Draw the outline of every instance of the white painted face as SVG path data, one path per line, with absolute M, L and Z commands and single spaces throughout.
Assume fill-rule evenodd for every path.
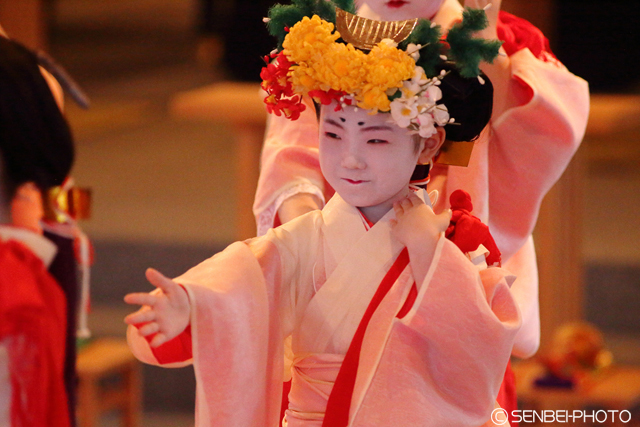
M 410 191 L 408 187 L 412 173 L 418 160 L 419 154 L 414 148 L 414 143 L 407 130 L 389 122 L 390 115 L 383 113 L 371 115 L 366 110 L 349 107 L 339 111 L 334 111 L 335 103 L 321 108 L 319 145 L 321 170 L 328 182 L 346 202 L 361 209 L 362 213 L 371 221 L 376 222 L 392 207 L 393 203 L 406 197 Z
M 412 19 L 417 18 L 432 19 L 440 8 L 444 0 L 361 0 L 359 4 L 366 4 L 375 14 L 379 15 L 380 19 L 390 21 Z

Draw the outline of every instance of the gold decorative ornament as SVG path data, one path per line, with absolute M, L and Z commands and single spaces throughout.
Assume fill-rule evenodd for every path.
M 382 39 L 390 39 L 397 43 L 399 43 L 408 38 L 418 23 L 418 19 L 399 21 L 380 21 L 368 19 L 355 15 L 338 8 L 336 8 L 336 28 L 345 42 L 350 43 L 356 48 L 366 50 L 370 50 L 379 43 Z
M 65 222 L 65 214 L 76 220 L 89 219 L 91 215 L 91 189 L 87 188 L 72 187 L 69 189 L 64 189 L 61 186 L 50 188 L 47 195 L 49 199 L 44 203 L 45 213 L 45 218 L 54 221 L 62 223 Z
M 455 141 L 445 140 L 435 161 L 437 163 L 446 165 L 461 166 L 465 167 L 468 166 L 471 155 L 474 145 L 474 141 Z

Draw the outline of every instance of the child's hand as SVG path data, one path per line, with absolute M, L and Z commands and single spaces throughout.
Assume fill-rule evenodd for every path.
M 132 293 L 125 296 L 124 301 L 129 304 L 143 305 L 138 311 L 127 316 L 125 322 L 132 325 L 145 324 L 139 328 L 139 333 L 144 337 L 155 334 L 150 343 L 151 347 L 157 347 L 174 338 L 184 331 L 190 320 L 190 303 L 186 291 L 178 284 L 152 268 L 146 270 L 146 279 L 158 289 L 149 293 Z
M 396 220 L 392 220 L 392 229 L 395 236 L 399 241 L 409 248 L 413 246 L 424 244 L 426 239 L 433 241 L 443 232 L 447 229 L 451 216 L 451 211 L 449 210 L 438 215 L 414 193 L 412 193 L 405 199 L 399 202 L 394 203 L 394 209 L 396 216 Z
M 412 193 L 405 199 L 394 204 L 396 219 L 391 221 L 392 232 L 397 239 L 406 246 L 409 252 L 414 279 L 418 284 L 423 282 L 431 264 L 440 234 L 446 230 L 451 218 L 451 209 L 438 215 L 416 195 Z
M 488 20 L 488 26 L 482 31 L 477 34 L 477 36 L 488 40 L 497 39 L 497 27 L 498 17 L 501 6 L 501 0 L 465 0 L 464 5 L 466 7 L 470 7 L 476 9 L 483 9 L 489 5 L 485 10 Z

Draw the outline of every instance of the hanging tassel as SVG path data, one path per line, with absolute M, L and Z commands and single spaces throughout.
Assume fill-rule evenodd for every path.
M 76 337 L 80 339 L 87 339 L 91 337 L 91 333 L 88 327 L 88 315 L 90 308 L 90 270 L 93 263 L 93 249 L 90 241 L 88 237 L 81 229 L 74 214 L 74 208 L 70 202 L 68 195 L 74 187 L 74 183 L 72 178 L 68 177 L 57 191 L 57 196 L 51 199 L 51 205 L 54 215 L 58 222 L 64 224 L 69 228 L 74 239 L 74 251 L 78 269 L 80 288 L 80 302 L 78 311 Z M 86 217 L 88 210 L 88 206 L 85 206 L 77 212 L 80 217 Z M 89 200 L 83 200 L 83 204 L 89 204 Z

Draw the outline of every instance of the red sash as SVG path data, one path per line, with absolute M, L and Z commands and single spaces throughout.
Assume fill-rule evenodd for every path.
M 353 338 L 337 377 L 328 401 L 324 420 L 322 427 L 344 427 L 348 425 L 351 400 L 358 368 L 360 352 L 365 331 L 373 314 L 390 289 L 409 262 L 408 252 L 405 247 L 381 282 L 364 315 Z M 517 422 L 511 418 L 512 411 L 517 409 L 517 401 L 515 389 L 515 379 L 510 363 L 508 363 L 503 381 L 497 399 L 499 405 L 506 410 L 509 415 L 511 425 L 517 427 Z M 414 282 L 410 292 L 397 317 L 402 318 L 406 315 L 413 305 L 417 296 L 417 288 Z M 290 386 L 290 381 L 284 387 L 281 420 L 288 403 L 287 397 Z
M 360 352 L 365 332 L 371 317 L 409 262 L 408 250 L 404 248 L 381 282 L 366 311 L 358 327 L 350 345 L 338 374 L 333 388 L 328 400 L 326 412 L 322 427 L 341 427 L 348 426 L 350 405 L 358 369 Z M 401 312 L 405 312 L 404 308 Z

